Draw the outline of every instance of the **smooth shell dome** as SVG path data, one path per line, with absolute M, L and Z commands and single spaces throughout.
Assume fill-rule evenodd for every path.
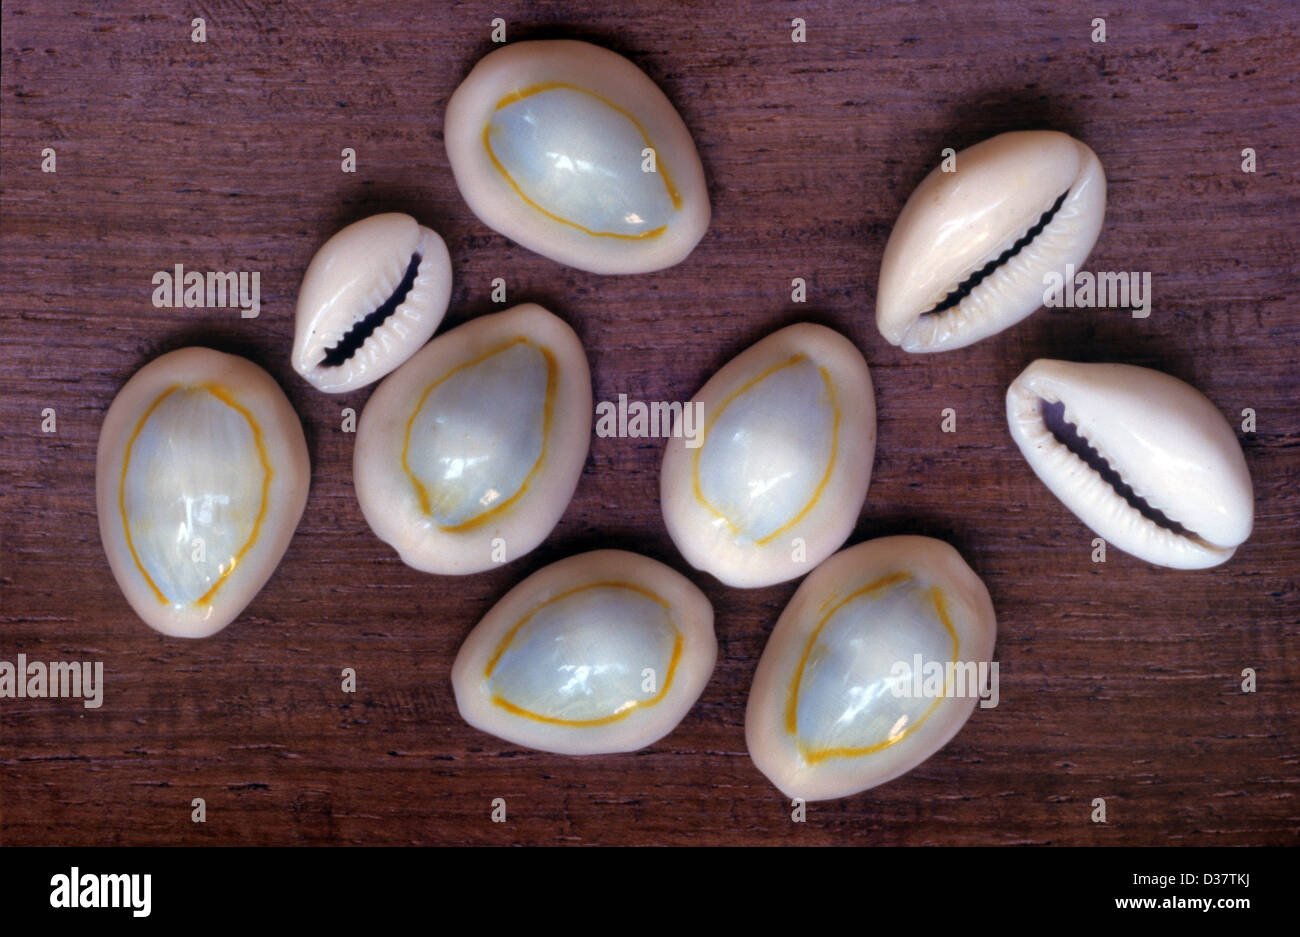
M 876 539 L 836 554 L 808 576 L 780 617 L 759 662 L 747 706 L 745 736 L 753 762 L 786 796 L 815 800 L 843 797 L 877 786 L 911 770 L 945 745 L 968 719 L 987 680 L 996 631 L 995 614 L 986 588 L 953 547 L 940 541 L 914 535 Z
M 711 215 L 703 169 L 689 132 L 669 100 L 641 70 L 617 53 L 583 42 L 560 40 L 512 43 L 490 53 L 479 62 L 449 100 L 443 136 L 456 182 L 469 207 L 485 224 L 531 250 L 572 267 L 605 274 L 649 272 L 676 264 L 687 256 L 706 231 Z
M 823 326 L 803 322 L 775 332 L 732 360 L 704 385 L 687 406 L 702 405 L 703 431 L 695 446 L 685 437 L 669 438 L 661 473 L 661 499 L 667 530 L 687 561 L 733 587 L 760 587 L 803 575 L 836 550 L 850 534 L 865 501 L 875 449 L 876 425 L 872 383 L 866 362 L 848 339 Z
M 358 427 L 354 455 L 355 484 L 362 512 L 377 536 L 394 547 L 409 566 L 431 573 L 462 574 L 484 570 L 526 554 L 546 538 L 561 517 L 575 490 L 588 449 L 593 409 L 589 369 L 581 344 L 570 327 L 537 304 L 524 304 L 500 313 L 479 317 L 436 338 L 381 384 L 364 409 Z
M 1229 559 L 1250 534 L 1253 526 L 1253 487 L 1236 433 L 1214 404 L 1193 387 L 1165 373 L 1129 365 L 1041 360 L 1031 363 L 1007 391 L 1007 416 L 1011 434 L 1035 473 L 1069 509 L 1101 537 L 1130 554 L 1162 566 L 1187 569 L 1212 567 Z M 1091 454 L 1058 423 L 1049 426 L 1047 406 L 1062 406 L 1061 418 L 1078 432 Z M 1129 489 L 1121 493 L 1115 481 Z
M 608 549 L 574 556 L 543 568 L 510 591 L 471 632 L 456 659 L 451 676 L 458 707 L 468 724 L 505 740 L 535 749 L 566 754 L 592 754 L 639 750 L 672 731 L 696 701 L 712 672 L 716 655 L 712 608 L 703 593 L 679 573 L 644 556 Z
M 100 534 L 113 574 L 132 608 L 151 628 L 174 637 L 204 637 L 219 631 L 236 618 L 275 570 L 302 515 L 309 485 L 309 462 L 301 424 L 281 389 L 267 373 L 245 359 L 196 346 L 165 354 L 139 370 L 123 387 L 106 414 L 98 445 L 96 493 Z
M 878 285 L 876 320 L 885 339 L 909 352 L 935 352 L 963 347 L 1009 327 L 1041 307 L 1049 272 L 1064 276 L 1066 264 L 1082 265 L 1097 240 L 1105 213 L 1106 179 L 1095 153 L 1083 143 L 1055 130 L 1004 133 L 957 153 L 953 173 L 937 166 L 909 197 L 893 229 L 883 255 Z
M 448 251 L 440 235 L 402 213 L 386 213 L 365 218 L 340 230 L 319 249 L 309 265 L 299 291 L 292 362 L 296 371 L 320 391 L 340 393 L 366 386 L 394 370 L 430 338 L 442 320 L 450 297 L 452 274 Z

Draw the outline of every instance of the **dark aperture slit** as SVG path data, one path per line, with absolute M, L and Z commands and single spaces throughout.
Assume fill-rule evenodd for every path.
M 326 351 L 321 365 L 328 367 L 339 366 L 349 360 L 381 324 L 394 313 L 405 300 L 414 284 L 422 258 L 418 252 L 412 255 L 403 279 L 389 298 L 375 310 L 356 323 L 340 340 L 336 345 Z
M 1196 535 L 1149 504 L 1137 494 L 1122 479 L 1118 473 L 1088 441 L 1080 435 L 1076 426 L 1067 421 L 1064 414 L 1065 406 L 1063 402 L 1051 403 L 1041 401 L 1041 413 L 1044 424 L 1054 438 L 1082 460 L 1092 469 L 1131 506 L 1157 525 L 1178 535 L 1195 538 Z
M 1069 193 L 1068 189 L 1060 195 L 1049 209 L 1043 213 L 1038 222 L 1010 247 L 996 258 L 974 273 L 961 283 L 942 301 L 923 315 L 938 315 L 956 306 L 963 300 L 985 279 L 1029 245 L 1046 227 L 1053 219 L 1060 209 Z

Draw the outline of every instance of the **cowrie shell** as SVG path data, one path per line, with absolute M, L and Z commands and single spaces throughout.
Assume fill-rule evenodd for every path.
M 603 550 L 573 556 L 553 564 L 528 577 L 498 602 L 468 636 L 453 665 L 452 682 L 459 711 L 469 725 L 510 742 L 545 751 L 576 755 L 631 751 L 645 747 L 672 731 L 698 699 L 714 667 L 716 652 L 712 607 L 703 593 L 681 574 L 647 557 L 623 551 Z
M 685 437 L 669 438 L 661 470 L 660 492 L 666 528 L 688 563 L 735 587 L 761 587 L 801 576 L 841 546 L 852 531 L 866 497 L 875 450 L 876 424 L 873 390 L 868 365 L 852 343 L 829 328 L 803 322 L 771 334 L 729 362 L 704 385 L 688 405 L 702 404 L 704 425 L 701 444 L 692 448 Z
M 480 60 L 448 102 L 443 136 L 457 186 L 474 214 L 490 227 L 532 251 L 572 267 L 605 275 L 650 272 L 677 264 L 691 252 L 709 225 L 710 208 L 703 170 L 690 133 L 669 100 L 640 68 L 614 52 L 585 42 L 552 40 L 510 43 Z M 647 171 L 647 150 L 653 150 L 653 171 Z
M 267 581 L 283 556 L 304 510 L 309 482 L 309 459 L 300 421 L 280 388 L 265 371 L 243 358 L 193 346 L 166 354 L 140 369 L 123 387 L 105 415 L 98 446 L 95 491 L 100 535 L 113 574 L 133 610 L 152 628 L 167 635 L 198 638 L 216 633 L 236 618 Z
M 436 338 L 384 381 L 368 401 L 358 423 L 354 454 L 354 478 L 361 510 L 375 534 L 395 548 L 407 565 L 430 573 L 461 574 L 477 572 L 523 556 L 543 541 L 561 517 L 576 488 L 589 446 L 593 408 L 589 368 L 580 341 L 569 326 L 537 304 L 523 304 L 503 312 L 479 317 Z
M 365 218 L 340 230 L 318 250 L 309 265 L 299 291 L 292 362 L 295 370 L 316 388 L 329 393 L 341 393 L 361 388 L 385 376 L 405 361 L 430 338 L 445 315 L 453 283 L 448 251 L 440 235 L 402 213 L 386 213 Z
M 1013 439 L 1037 476 L 1082 521 L 1105 540 L 1127 553 L 1161 566 L 1183 569 L 1207 568 L 1225 562 L 1249 536 L 1253 525 L 1253 488 L 1245 460 L 1234 431 L 1212 402 L 1190 385 L 1161 372 L 1128 365 L 1037 360 L 1012 382 L 1006 396 L 1008 423 Z
M 745 737 L 754 765 L 788 797 L 818 800 L 845 797 L 889 781 L 915 768 L 947 743 L 969 719 L 979 695 L 978 665 L 990 663 L 996 635 L 995 614 L 987 589 L 954 548 L 941 541 L 919 536 L 892 536 L 866 542 L 836 554 L 811 573 L 801 585 L 778 620 L 757 667 L 746 710 Z M 930 679 L 926 669 L 956 662 L 962 667 L 945 667 Z
M 1064 278 L 1066 265 L 1084 263 L 1100 232 L 1106 205 L 1106 179 L 1100 163 L 1089 146 L 1054 130 L 1003 133 L 955 154 L 956 171 L 933 170 L 909 197 L 893 229 L 883 255 L 878 285 L 876 319 L 880 332 L 892 344 L 911 352 L 945 351 L 970 345 L 1020 321 L 1042 306 L 1046 275 L 1054 271 Z

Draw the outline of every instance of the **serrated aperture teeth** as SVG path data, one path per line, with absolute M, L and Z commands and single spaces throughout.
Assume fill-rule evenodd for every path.
M 1209 401 L 1191 386 L 1159 372 L 1125 365 L 1072 363 L 1041 360 L 1030 365 L 1012 384 L 1007 393 L 1008 426 L 1018 446 L 1036 475 L 1093 531 L 1122 550 L 1159 565 L 1186 569 L 1210 567 L 1226 561 L 1249 535 L 1253 518 L 1253 492 L 1242 453 L 1230 426 Z
M 320 390 L 337 393 L 359 388 L 381 378 L 401 364 L 431 337 L 446 312 L 451 286 L 450 258 L 442 239 L 432 230 L 420 226 L 409 216 L 397 213 L 374 216 L 344 228 L 324 245 L 312 260 L 299 293 L 293 363 L 296 371 Z
M 963 347 L 1008 327 L 1041 307 L 1047 275 L 1083 263 L 1096 240 L 1105 211 L 1105 177 L 1097 157 L 1085 144 L 1058 132 L 1036 131 L 1003 134 L 956 154 L 956 171 L 935 170 L 916 189 L 900 214 L 882 259 L 876 313 L 878 328 L 888 340 L 910 352 L 933 352 Z
M 355 320 L 353 326 L 336 344 L 325 351 L 320 364 L 326 367 L 338 367 L 359 352 L 365 353 L 367 342 L 394 314 L 403 304 L 408 303 L 422 259 L 418 252 L 412 254 L 402 279 L 391 293 L 370 312 Z M 388 333 L 378 333 L 377 344 L 387 351 L 390 347 Z M 370 345 L 369 352 L 372 361 L 375 353 L 375 345 Z

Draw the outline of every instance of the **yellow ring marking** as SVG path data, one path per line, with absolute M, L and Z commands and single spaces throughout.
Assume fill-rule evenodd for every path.
M 840 747 L 813 749 L 798 738 L 797 715 L 798 696 L 805 668 L 817 638 L 830 618 L 848 603 L 859 597 L 913 579 L 909 573 L 898 572 L 876 580 L 846 597 L 823 616 L 809 638 L 798 665 L 788 693 L 785 717 L 786 732 L 796 737 L 796 743 L 800 754 L 807 763 L 814 764 L 830 758 L 853 758 L 873 754 L 898 743 L 918 729 L 933 712 L 938 705 L 952 691 L 951 681 L 945 680 L 943 695 L 935 699 L 924 713 L 901 733 L 869 746 L 856 748 Z M 952 640 L 952 662 L 960 658 L 958 637 L 951 622 L 943 594 L 937 585 L 927 591 L 939 618 Z
M 621 705 L 618 710 L 609 716 L 583 720 L 574 720 L 552 717 L 533 712 L 508 701 L 498 693 L 492 694 L 491 701 L 512 714 L 548 724 L 572 727 L 592 727 L 610 724 L 624 719 L 637 709 L 650 707 L 661 701 L 670 689 L 683 649 L 683 637 L 672 618 L 670 605 L 656 593 L 635 584 L 617 581 L 601 581 L 569 589 L 540 604 L 512 626 L 499 643 L 484 670 L 484 679 L 489 681 L 498 663 L 523 626 L 544 608 L 579 592 L 597 588 L 620 588 L 635 592 L 653 601 L 665 609 L 675 634 L 674 644 L 667 673 L 663 685 L 654 697 L 644 701 L 630 700 Z
M 512 104 L 539 93 L 559 89 L 569 89 L 589 95 L 627 118 L 637 129 L 646 145 L 655 150 L 657 172 L 676 211 L 681 211 L 682 199 L 658 153 L 641 123 L 628 111 L 601 95 L 578 86 L 563 82 L 547 82 L 508 94 L 499 100 L 494 110 L 498 111 Z M 576 228 L 591 236 L 612 238 L 624 240 L 641 240 L 661 236 L 667 229 L 667 225 L 636 234 L 592 230 L 578 223 L 547 210 L 528 196 L 499 160 L 492 148 L 490 140 L 491 121 L 483 128 L 483 142 L 491 163 L 502 175 L 520 198 L 532 208 L 551 220 Z
M 555 358 L 550 350 L 524 337 L 517 337 L 472 360 L 460 364 L 436 380 L 423 392 L 406 425 L 401 463 L 416 492 L 421 511 L 428 516 L 433 516 L 430 496 L 428 490 L 411 468 L 408 460 L 413 424 L 433 391 L 452 376 L 463 370 L 474 367 L 520 343 L 527 344 L 541 353 L 547 365 L 547 381 L 543 412 L 543 426 L 541 450 L 536 461 L 517 490 L 508 498 L 467 520 L 455 525 L 438 525 L 440 530 L 450 533 L 461 533 L 480 526 L 509 508 L 521 498 L 544 463 L 551 431 L 558 370 Z
M 716 422 L 735 400 L 778 371 L 795 365 L 807 359 L 807 354 L 800 353 L 785 361 L 769 368 L 728 395 L 714 414 L 706 423 L 699 446 L 692 451 L 692 482 L 694 495 L 712 514 L 725 522 L 734 536 L 741 532 L 740 527 L 706 499 L 702 491 L 699 472 L 700 459 L 708 440 L 709 433 Z M 825 472 L 809 500 L 791 520 L 762 538 L 755 541 L 756 546 L 764 546 L 791 528 L 804 518 L 821 497 L 832 476 L 838 450 L 838 434 L 841 416 L 836 397 L 833 381 L 825 367 L 817 366 L 825 385 L 833 415 L 831 449 Z
M 269 488 L 274 473 L 264 447 L 260 428 L 250 411 L 236 401 L 225 388 L 213 383 L 204 383 L 196 388 L 206 391 L 222 403 L 238 412 L 249 423 L 264 473 L 261 502 L 248 540 L 231 559 L 229 564 L 205 593 L 194 601 L 194 605 L 208 605 L 242 559 L 258 538 L 261 525 L 267 511 Z M 167 598 L 144 567 L 134 546 L 125 504 L 125 486 L 134 444 L 149 418 L 160 404 L 182 385 L 173 385 L 161 394 L 144 413 L 128 441 L 125 452 L 119 488 L 119 509 L 122 519 L 126 542 L 134 563 L 147 584 L 161 604 L 176 604 Z

